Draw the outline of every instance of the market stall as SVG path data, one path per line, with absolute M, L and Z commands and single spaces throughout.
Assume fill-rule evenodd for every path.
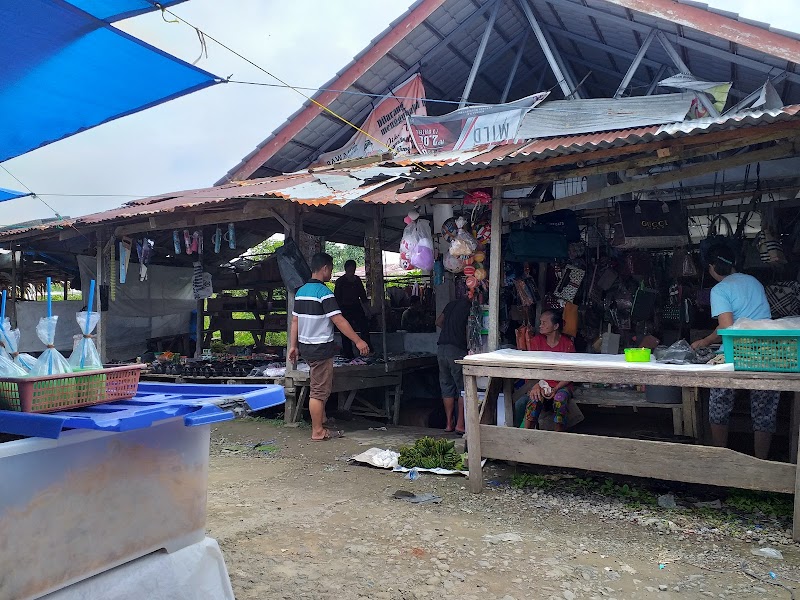
M 506 350 L 470 356 L 464 359 L 471 492 L 480 492 L 483 486 L 481 457 L 509 460 L 532 464 L 581 469 L 712 485 L 789 493 L 796 493 L 799 478 L 796 465 L 762 460 L 724 448 L 551 432 L 480 424 L 476 377 L 486 376 L 503 379 L 539 379 L 657 385 L 674 385 L 703 388 L 722 387 L 734 389 L 791 391 L 795 394 L 792 429 L 797 439 L 800 395 L 800 373 L 734 371 L 732 363 L 716 366 L 672 365 L 655 363 L 627 364 L 622 356 L 588 356 Z M 794 537 L 800 540 L 800 495 L 796 494 Z
M 380 361 L 369 364 L 360 364 L 334 363 L 332 394 L 337 394 L 337 406 L 339 410 L 373 418 L 384 419 L 396 425 L 399 424 L 404 378 L 413 376 L 418 371 L 437 368 L 437 356 L 427 353 L 390 355 L 387 362 Z M 287 370 L 285 384 L 287 393 L 286 422 L 296 422 L 307 407 L 310 390 L 310 376 L 308 370 L 301 370 L 297 369 Z M 369 396 L 363 393 L 368 390 L 379 390 L 376 401 L 375 395 Z

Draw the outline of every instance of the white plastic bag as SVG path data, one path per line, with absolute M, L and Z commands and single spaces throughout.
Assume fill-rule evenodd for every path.
M 463 257 L 472 255 L 477 248 L 478 244 L 474 237 L 464 229 L 466 222 L 461 216 L 457 221 L 457 224 L 459 228 L 457 234 L 450 244 L 449 253 L 453 256 Z
M 7 317 L 2 324 L 0 331 L 0 340 L 3 344 L 4 355 L 20 367 L 26 372 L 30 371 L 36 363 L 36 359 L 29 354 L 18 352 L 20 337 L 20 329 L 12 329 L 10 321 Z
M 22 377 L 27 375 L 27 371 L 5 356 L 0 356 L 0 377 Z
M 95 343 L 91 335 L 99 322 L 100 318 L 100 312 L 94 312 L 88 313 L 89 317 L 87 322 L 87 311 L 76 313 L 76 319 L 83 335 L 76 336 L 78 340 L 68 361 L 71 368 L 74 371 L 89 369 L 102 369 L 103 365 Z
M 30 376 L 43 376 L 70 373 L 72 370 L 67 360 L 61 353 L 56 350 L 54 344 L 58 316 L 51 317 L 44 317 L 40 319 L 36 329 L 37 336 L 47 347 L 44 352 L 40 355 L 30 372 Z

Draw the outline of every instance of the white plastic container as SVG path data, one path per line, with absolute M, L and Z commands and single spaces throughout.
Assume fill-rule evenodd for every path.
M 187 427 L 181 417 L 158 422 L 148 428 L 120 433 L 75 430 L 64 432 L 58 440 L 32 438 L 0 444 L 0 598 L 19 600 L 36 598 L 162 548 L 171 552 L 203 540 L 205 535 L 210 425 Z

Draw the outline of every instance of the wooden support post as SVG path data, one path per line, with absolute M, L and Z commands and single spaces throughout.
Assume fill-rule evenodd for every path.
M 482 492 L 483 482 L 480 430 L 480 418 L 478 401 L 477 380 L 474 375 L 465 375 L 464 379 L 465 391 L 466 429 L 468 448 L 469 486 L 471 492 L 478 493 Z
M 491 219 L 490 260 L 489 287 L 489 321 L 488 348 L 490 352 L 499 349 L 500 335 L 500 299 L 502 264 L 502 209 L 503 205 L 502 194 L 502 188 L 495 187 L 493 191 Z
M 699 392 L 698 388 L 691 388 L 682 388 L 683 420 L 683 435 L 697 439 L 700 437 L 700 433 L 698 404 Z
M 514 402 L 513 398 L 514 384 L 514 380 L 510 379 L 503 379 L 503 388 L 505 412 L 505 426 L 510 427 L 514 427 L 518 425 L 514 420 Z
M 796 469 L 794 501 L 793 526 L 793 539 L 795 542 L 800 541 L 800 460 L 798 466 Z M 798 433 L 793 430 L 790 435 L 793 437 L 793 452 L 796 450 L 798 443 Z M 797 397 L 800 392 L 795 392 L 795 400 Z
M 290 227 L 284 229 L 284 236 L 293 238 L 299 247 L 300 243 L 300 234 L 302 230 L 301 215 L 297 205 L 289 202 L 286 210 L 287 216 L 287 223 Z M 286 399 L 284 415 L 284 419 L 286 423 L 294 423 L 299 416 L 301 405 L 301 401 L 300 394 L 294 393 L 286 394 Z M 287 373 L 293 370 L 294 366 L 290 361 L 288 355 L 288 349 L 291 343 L 291 336 L 292 314 L 294 309 L 295 291 L 286 288 L 287 304 L 287 344 L 286 367 Z M 287 378 L 288 385 L 293 385 L 292 380 Z
M 197 300 L 196 313 L 196 324 L 195 328 L 196 342 L 194 354 L 194 358 L 200 358 L 202 354 L 205 313 L 205 300 L 202 299 Z
M 798 444 L 800 433 L 800 392 L 794 392 L 790 420 L 790 432 L 791 450 L 790 459 L 792 463 L 797 463 L 798 453 Z

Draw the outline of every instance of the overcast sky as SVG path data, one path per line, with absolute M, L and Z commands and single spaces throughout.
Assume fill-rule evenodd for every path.
M 233 84 L 221 84 L 96 128 L 3 163 L 6 168 L 38 194 L 99 195 L 103 197 L 75 197 L 43 195 L 43 199 L 63 216 L 77 216 L 112 208 L 136 197 L 213 185 L 300 106 L 304 99 L 293 90 Z M 174 8 L 175 12 L 293 85 L 315 87 L 325 83 L 410 5 L 411 0 L 295 0 L 289 3 L 272 0 L 191 0 Z M 182 24 L 168 24 L 156 13 L 124 21 L 120 28 L 191 63 L 201 52 L 195 31 Z M 800 33 L 800 13 L 792 8 L 797 0 L 711 0 L 708 4 Z M 274 82 L 268 76 L 209 41 L 209 56 L 197 65 L 220 76 L 249 81 Z M 0 203 L 0 225 L 53 216 L 53 212 L 36 199 L 26 198 Z M 0 187 L 23 188 L 0 169 Z

